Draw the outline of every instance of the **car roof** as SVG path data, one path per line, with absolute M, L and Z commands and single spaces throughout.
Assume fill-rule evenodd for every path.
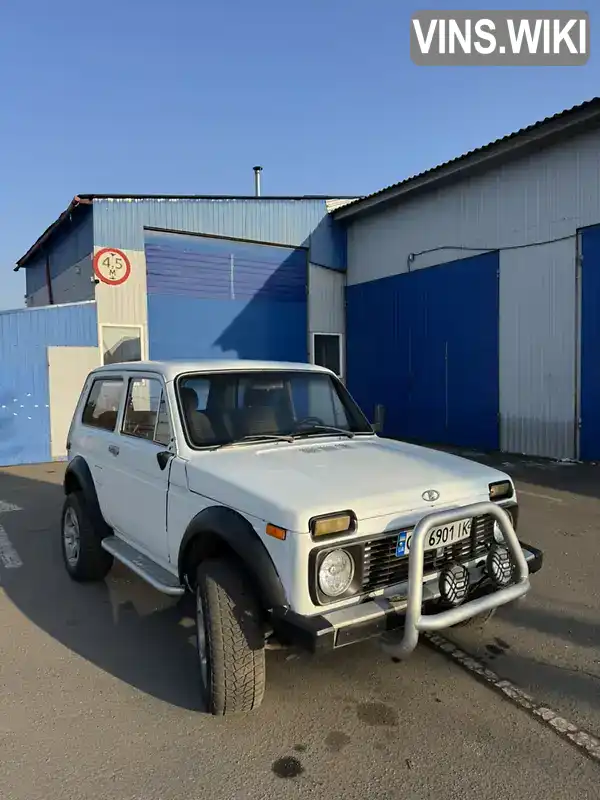
M 168 381 L 175 380 L 180 374 L 195 373 L 211 373 L 229 371 L 274 371 L 289 370 L 333 374 L 329 369 L 309 363 L 297 362 L 261 361 L 256 360 L 234 359 L 221 360 L 213 359 L 193 361 L 151 361 L 121 362 L 102 366 L 93 370 L 93 374 L 110 374 L 116 372 L 125 372 L 132 373 L 139 372 L 160 374 Z

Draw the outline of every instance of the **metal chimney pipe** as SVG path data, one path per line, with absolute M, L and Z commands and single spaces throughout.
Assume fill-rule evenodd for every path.
M 255 180 L 255 196 L 258 197 L 261 195 L 261 185 L 260 174 L 262 170 L 262 166 L 254 166 Z

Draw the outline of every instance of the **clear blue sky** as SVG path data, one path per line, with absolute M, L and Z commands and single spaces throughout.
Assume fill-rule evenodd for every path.
M 530 0 L 526 2 L 444 2 L 433 0 L 148 0 L 57 0 L 3 0 L 0 9 L 0 256 L 0 309 L 23 305 L 24 277 L 11 271 L 14 263 L 78 193 L 156 193 L 253 194 L 253 164 L 263 164 L 263 193 L 353 195 L 369 193 L 593 96 L 599 92 L 599 60 L 594 54 L 585 68 L 427 67 L 413 66 L 409 53 L 409 15 L 421 8 L 583 8 L 579 0 Z M 600 21 L 591 8 L 593 53 Z

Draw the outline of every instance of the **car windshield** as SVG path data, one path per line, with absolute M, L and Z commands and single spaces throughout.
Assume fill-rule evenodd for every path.
M 186 430 L 191 444 L 196 447 L 214 447 L 254 441 L 292 441 L 297 438 L 330 435 L 374 434 L 371 425 L 340 382 L 325 373 L 302 371 L 238 371 L 232 372 L 181 375 L 176 384 Z

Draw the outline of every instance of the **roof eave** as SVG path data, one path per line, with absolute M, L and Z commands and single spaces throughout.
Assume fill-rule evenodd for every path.
M 42 248 L 58 227 L 67 219 L 74 209 L 81 205 L 91 205 L 93 201 L 86 196 L 76 195 L 67 208 L 61 214 L 42 234 L 23 256 L 17 261 L 13 271 L 19 271 L 19 269 L 25 266 L 26 262 L 30 260 L 35 253 Z
M 248 195 L 250 196 L 234 195 L 155 195 L 145 194 L 139 195 L 127 194 L 123 195 L 117 194 L 80 194 L 75 196 L 67 208 L 42 234 L 21 258 L 17 261 L 13 271 L 18 271 L 39 251 L 56 230 L 79 205 L 92 205 L 94 201 L 111 200 L 162 200 L 166 201 L 175 200 L 240 200 L 244 201 L 251 200 L 263 201 L 268 200 L 295 200 L 299 201 L 314 200 L 324 201 L 329 200 L 354 200 L 357 196 L 331 195 L 264 196 Z
M 546 147 L 571 135 L 600 126 L 600 105 L 590 109 L 583 109 L 569 117 L 549 121 L 542 126 L 518 133 L 506 140 L 493 143 L 453 161 L 435 168 L 381 191 L 370 197 L 362 198 L 331 213 L 336 220 L 347 220 L 380 210 L 422 192 L 427 191 L 488 170 L 542 146 Z

